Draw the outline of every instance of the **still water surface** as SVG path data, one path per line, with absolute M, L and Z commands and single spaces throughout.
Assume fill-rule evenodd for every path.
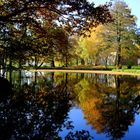
M 139 116 L 140 108 L 140 82 L 139 77 L 123 76 L 116 76 L 99 74 L 69 73 L 57 73 L 37 72 L 35 73 L 31 72 L 24 71 L 20 72 L 14 72 L 10 77 L 7 73 L 7 78 L 11 83 L 13 92 L 5 95 L 4 87 L 0 88 L 1 92 L 0 101 L 0 140 L 48 140 L 93 140 L 115 140 L 119 139 L 126 140 L 140 140 L 140 114 Z

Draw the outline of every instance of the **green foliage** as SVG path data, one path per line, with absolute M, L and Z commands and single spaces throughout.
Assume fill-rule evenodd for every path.
M 114 3 L 114 5 L 111 10 L 112 16 L 113 14 L 114 21 L 112 23 L 108 24 L 108 32 L 111 32 L 110 38 L 112 43 L 113 43 L 112 47 L 114 47 L 114 48 L 117 53 L 116 61 L 116 65 L 120 65 L 123 57 L 123 59 L 127 59 L 131 57 L 136 54 L 137 50 L 138 50 L 135 43 L 136 39 L 135 40 L 136 34 L 136 18 L 135 16 L 131 14 L 131 10 L 126 3 L 122 1 L 117 1 L 119 2 Z
M 107 66 L 109 64 L 115 65 L 119 68 L 122 64 L 122 60 L 123 61 L 127 63 L 128 59 L 135 59 L 139 54 L 139 48 L 137 44 L 137 36 L 138 36 L 137 32 L 138 30 L 136 26 L 136 18 L 135 16 L 131 14 L 131 10 L 125 2 L 121 1 L 115 1 L 110 9 L 112 16 L 114 20 L 111 22 L 103 25 L 99 25 L 99 26 L 95 28 L 93 26 L 91 29 L 91 33 L 89 37 L 80 37 L 79 42 L 79 47 L 76 49 L 82 51 L 79 53 L 79 57 L 81 57 L 86 60 L 87 59 L 91 61 L 92 63 L 96 65 L 103 64 Z

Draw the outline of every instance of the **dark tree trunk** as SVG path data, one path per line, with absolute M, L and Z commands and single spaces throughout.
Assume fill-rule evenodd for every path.
M 119 43 L 117 51 L 117 55 L 116 58 L 117 56 L 116 60 L 117 59 L 116 63 L 116 67 L 119 69 L 121 69 L 122 65 L 121 67 L 121 45 Z
M 68 56 L 66 54 L 66 63 L 65 65 L 67 68 L 68 64 Z
M 117 52 L 116 56 L 117 54 L 116 58 L 117 56 L 116 66 L 119 70 L 120 69 L 122 68 L 121 63 L 121 33 L 120 26 L 121 28 L 121 24 L 118 20 L 117 25 L 117 44 L 118 44 L 117 48 Z
M 78 67 L 79 63 L 79 60 L 77 56 L 76 60 L 76 64 Z
M 55 63 L 53 58 L 51 61 L 51 67 L 55 67 Z
M 37 67 L 37 56 L 35 56 L 35 70 Z
M 84 59 L 81 59 L 81 64 L 84 65 L 85 65 L 85 63 Z

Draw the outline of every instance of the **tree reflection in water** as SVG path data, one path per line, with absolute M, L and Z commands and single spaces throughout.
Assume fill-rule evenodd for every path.
M 104 133 L 111 139 L 119 139 L 123 138 L 127 131 L 129 126 L 133 124 L 135 120 L 135 114 L 139 113 L 140 105 L 140 95 L 138 91 L 137 80 L 133 77 L 90 74 L 86 74 L 50 73 L 45 75 L 39 76 L 35 73 L 32 79 L 29 83 L 22 83 L 27 80 L 21 78 L 21 72 L 18 80 L 12 79 L 13 87 L 13 92 L 11 92 L 11 88 L 4 88 L 5 86 L 1 87 L 0 106 L 0 139 L 4 140 L 11 139 L 27 139 L 52 140 L 57 140 L 61 139 L 70 140 L 88 140 L 93 139 L 90 134 L 92 133 L 85 130 L 76 131 L 74 128 L 73 123 L 68 117 L 69 110 L 74 106 L 80 106 L 83 111 L 84 116 L 90 125 L 99 133 Z M 59 133 L 65 129 L 69 133 L 62 138 Z M 5 83 L 0 81 L 1 85 Z M 11 85 L 8 83 L 9 87 Z M 4 81 L 7 83 L 7 80 Z
M 68 113 L 70 109 L 73 104 L 73 94 L 70 93 L 67 88 L 68 86 L 66 82 L 67 82 L 67 73 L 65 77 L 66 78 L 61 79 L 59 84 L 54 83 L 54 77 L 53 72 L 48 80 L 45 76 L 44 80 L 37 81 L 37 79 L 35 79 L 35 83 L 33 83 L 33 82 L 29 84 L 25 83 L 24 84 L 19 86 L 21 88 L 17 89 L 12 88 L 14 92 L 12 96 L 7 96 L 7 98 L 1 98 L 0 103 L 0 139 L 4 140 L 11 139 L 24 139 L 29 140 L 27 139 L 35 140 L 33 139 L 40 140 L 52 140 L 63 139 L 59 136 L 59 132 L 64 128 L 68 130 L 69 130 L 69 132 L 65 139 L 79 139 L 77 138 L 86 139 L 92 139 L 88 131 L 83 130 L 81 131 L 77 131 L 73 134 L 71 130 L 75 127 L 72 124 L 72 122 L 68 121 Z M 18 86 L 14 85 L 12 86 L 16 87 Z M 21 79 L 21 74 L 20 77 Z
M 140 96 L 138 92 L 137 86 L 137 82 L 136 78 L 132 77 L 128 77 L 116 76 L 114 78 L 114 82 L 112 80 L 111 84 L 114 83 L 112 87 L 109 83 L 109 75 L 108 78 L 104 75 L 103 79 L 100 75 L 95 75 L 94 79 L 86 79 L 86 78 L 79 82 L 75 87 L 75 92 L 80 91 L 78 94 L 80 107 L 82 108 L 84 113 L 85 117 L 88 121 L 98 133 L 105 133 L 111 139 L 119 139 L 123 138 L 125 134 L 128 130 L 128 126 L 132 125 L 134 123 L 135 119 L 135 113 L 139 113 L 140 105 Z

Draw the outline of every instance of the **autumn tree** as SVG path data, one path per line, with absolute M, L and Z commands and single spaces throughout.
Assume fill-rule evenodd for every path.
M 78 54 L 84 59 L 88 59 L 87 58 L 93 61 L 95 65 L 101 64 L 105 64 L 107 67 L 107 64 L 114 64 L 118 66 L 119 68 L 122 63 L 125 64 L 130 62 L 127 62 L 139 55 L 138 39 L 138 30 L 136 24 L 136 18 L 135 16 L 131 14 L 131 10 L 126 3 L 121 1 L 118 1 L 113 3 L 112 8 L 111 6 L 110 11 L 113 17 L 113 21 L 109 23 L 102 25 L 97 26 L 99 27 L 94 27 L 90 28 L 91 33 L 86 32 L 87 37 L 85 37 L 81 36 L 79 40 L 79 48 L 76 49 L 82 51 Z M 111 58 L 112 62 L 109 62 Z
M 107 24 L 106 28 L 108 33 L 106 37 L 108 37 L 110 38 L 110 42 L 112 43 L 111 47 L 115 47 L 114 48 L 116 52 L 116 66 L 119 68 L 121 66 L 122 60 L 123 58 L 127 58 L 127 59 L 131 57 L 136 51 L 137 50 L 136 47 L 135 43 L 136 39 L 135 40 L 136 34 L 136 18 L 135 16 L 131 14 L 131 10 L 125 2 L 121 1 L 116 1 L 118 2 L 115 2 L 111 9 L 111 13 L 113 17 L 114 21 L 111 23 Z
M 17 45 L 18 47 L 17 48 L 21 48 L 18 46 L 27 46 L 28 50 L 27 53 L 24 53 L 21 55 L 26 54 L 31 57 L 29 54 L 34 54 L 37 56 L 42 57 L 42 52 L 39 52 L 45 49 L 45 56 L 47 53 L 51 54 L 55 53 L 47 50 L 62 50 L 62 49 L 58 47 L 63 46 L 61 42 L 63 40 L 63 32 L 60 37 L 58 34 L 60 27 L 65 32 L 69 32 L 70 35 L 73 32 L 79 32 L 79 30 L 82 35 L 86 29 L 87 31 L 89 26 L 96 26 L 100 23 L 102 23 L 110 21 L 111 17 L 111 16 L 108 9 L 108 5 L 105 5 L 96 7 L 95 8 L 93 3 L 91 4 L 84 0 L 73 1 L 69 0 L 50 1 L 38 0 L 6 0 L 0 2 L 0 28 L 1 40 L 6 37 L 5 36 L 4 34 L 8 32 L 9 33 L 9 37 L 12 38 L 12 34 L 14 27 L 18 31 L 20 31 L 20 35 L 19 35 L 23 41 L 22 35 L 23 36 L 27 36 L 26 42 L 24 39 L 24 45 Z M 11 43 L 6 39 L 3 40 L 7 40 L 7 43 L 10 49 L 12 48 L 10 48 L 13 43 L 13 40 Z M 1 52 L 7 48 L 9 48 L 7 47 L 3 47 L 3 42 L 1 42 Z M 57 40 L 57 43 L 54 43 L 56 41 L 54 38 L 52 42 L 52 36 L 55 38 L 56 36 L 57 35 L 59 36 L 57 37 L 60 41 Z M 32 35 L 31 30 L 36 33 L 34 34 L 38 38 L 34 38 Z M 19 57 L 21 53 L 20 49 L 17 50 L 16 48 L 16 55 L 17 54 L 19 50 Z M 16 39 L 19 40 L 14 42 L 20 42 L 16 44 L 21 44 L 21 42 L 19 38 Z M 25 44 L 28 39 L 31 43 L 29 44 Z M 51 37 L 49 35 L 52 31 L 49 30 L 54 30 Z M 11 26 L 13 29 L 8 28 L 5 26 Z M 66 57 L 65 60 L 67 61 L 68 56 L 68 52 Z M 27 30 L 23 33 L 21 31 L 25 29 Z M 58 49 L 54 48 L 52 47 L 57 46 Z M 18 33 L 17 35 L 14 37 L 18 37 Z M 60 43 L 58 46 L 58 42 Z M 7 51 L 6 49 L 5 54 Z M 53 42 L 53 45 L 51 43 Z M 66 48 L 65 51 L 67 50 Z M 64 55 L 64 50 L 63 53 Z
M 103 61 L 105 65 L 107 62 L 108 57 L 110 53 L 113 50 L 109 47 L 111 46 L 110 42 L 108 42 L 109 38 L 105 38 L 104 32 L 105 33 L 106 33 L 106 29 L 104 25 L 99 25 L 99 26 L 95 28 L 96 27 L 94 27 L 90 29 L 91 31 L 90 35 L 86 37 L 81 36 L 79 40 L 79 49 L 80 47 L 83 53 L 79 53 L 80 56 L 81 54 L 86 61 L 87 58 L 88 63 L 91 64 L 98 65 L 103 63 Z M 79 50 L 78 47 L 77 50 Z
M 30 35 L 32 39 L 32 51 L 31 55 L 33 59 L 31 60 L 35 61 L 36 65 L 36 67 L 41 66 L 42 63 L 43 65 L 43 62 L 49 61 L 51 62 L 51 66 L 53 67 L 55 66 L 54 61 L 57 57 L 64 56 L 64 53 L 66 56 L 66 52 L 68 48 L 68 37 L 64 30 L 65 29 L 63 29 L 59 27 L 54 28 L 50 26 L 48 29 L 47 25 L 44 25 L 44 31 L 41 33 L 36 32 L 36 29 L 34 28 L 30 29 L 29 32 Z
M 4 24 L 9 22 L 12 23 L 21 23 L 25 21 L 28 23 L 31 23 L 37 26 L 39 22 L 38 20 L 43 19 L 44 19 L 51 23 L 53 22 L 54 25 L 56 25 L 56 20 L 60 22 L 58 23 L 62 26 L 65 22 L 67 26 L 72 26 L 75 30 L 83 28 L 83 29 L 87 29 L 87 26 L 97 25 L 100 22 L 105 23 L 103 22 L 109 21 L 111 17 L 107 5 L 95 7 L 93 3 L 91 4 L 85 0 L 61 0 L 57 1 L 55 0 L 51 1 L 37 0 L 9 0 L 4 0 L 6 1 L 1 1 L 0 6 L 0 14 L 1 12 L 0 20 L 0 24 Z

